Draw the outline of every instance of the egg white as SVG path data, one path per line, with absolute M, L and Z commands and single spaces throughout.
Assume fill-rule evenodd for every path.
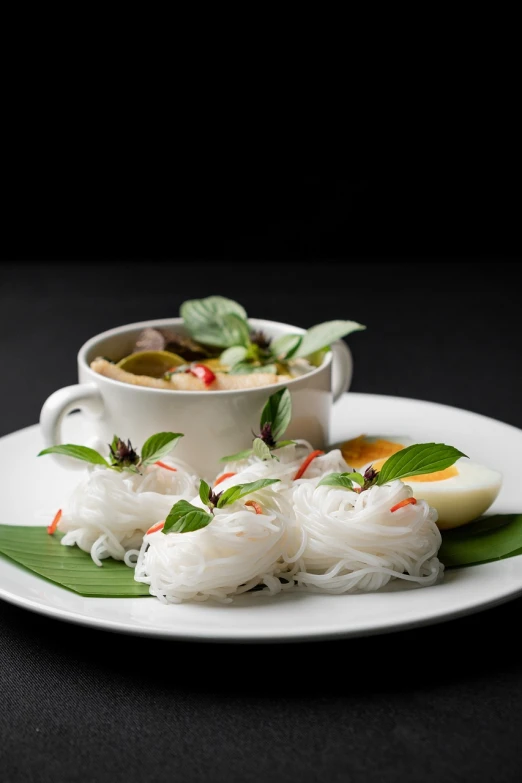
M 441 529 L 447 529 L 460 526 L 472 521 L 483 514 L 492 504 L 498 496 L 502 482 L 502 475 L 498 472 L 462 457 L 455 464 L 458 475 L 437 481 L 410 481 L 406 478 L 402 479 L 403 483 L 411 487 L 414 497 L 419 500 L 423 499 L 438 512 L 437 526 Z M 364 472 L 370 463 L 360 471 Z
M 438 513 L 437 525 L 442 529 L 448 529 L 466 524 L 481 516 L 493 504 L 499 493 L 502 482 L 502 475 L 496 471 L 465 458 L 462 458 L 455 463 L 458 475 L 437 481 L 409 481 L 403 478 L 403 482 L 412 488 L 414 498 L 426 500 L 430 506 L 436 509 Z M 370 445 L 379 440 L 402 444 L 405 448 L 416 443 L 410 437 L 402 436 L 379 435 L 364 438 L 364 443 Z M 369 461 L 355 469 L 362 473 L 373 463 Z M 382 457 L 373 461 L 378 464 L 389 457 Z

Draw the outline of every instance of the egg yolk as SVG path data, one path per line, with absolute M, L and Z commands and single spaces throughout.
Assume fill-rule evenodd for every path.
M 342 454 L 346 462 L 353 468 L 358 468 L 368 463 L 377 460 L 384 462 L 384 458 L 388 457 L 404 448 L 404 444 L 390 442 L 384 439 L 378 439 L 372 442 L 367 442 L 366 436 L 362 435 L 344 443 L 341 447 Z
M 408 477 L 404 477 L 404 480 L 408 482 L 434 482 L 446 480 L 459 475 L 457 468 L 455 466 L 451 466 L 443 470 L 428 474 L 419 475 Z M 373 468 L 378 471 L 381 469 L 387 458 L 381 459 L 373 463 Z

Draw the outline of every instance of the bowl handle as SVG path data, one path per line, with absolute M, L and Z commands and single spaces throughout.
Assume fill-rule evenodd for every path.
M 103 400 L 100 392 L 95 384 L 76 384 L 58 390 L 49 396 L 42 408 L 40 416 L 40 424 L 45 448 L 63 444 L 62 431 L 63 418 L 74 410 L 79 409 L 86 412 L 96 418 L 103 414 Z M 51 455 L 59 462 L 61 466 L 73 469 L 85 468 L 85 462 L 60 455 Z
M 332 384 L 333 398 L 334 402 L 338 400 L 341 395 L 348 390 L 351 382 L 353 371 L 353 359 L 352 354 L 347 344 L 342 340 L 337 340 L 331 347 L 333 353 L 332 362 Z

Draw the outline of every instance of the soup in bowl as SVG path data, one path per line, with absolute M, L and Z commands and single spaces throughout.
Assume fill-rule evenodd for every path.
M 202 476 L 214 476 L 222 456 L 250 447 L 253 433 L 259 425 L 260 414 L 269 396 L 281 388 L 288 387 L 292 400 L 292 420 L 285 437 L 305 438 L 317 448 L 324 448 L 329 439 L 331 405 L 350 385 L 353 365 L 351 353 L 344 340 L 335 341 L 322 355 L 318 366 L 310 365 L 305 372 L 294 377 L 287 373 L 271 373 L 268 382 L 258 383 L 263 373 L 237 374 L 229 388 L 213 388 L 204 394 L 205 387 L 183 389 L 129 382 L 109 372 L 100 372 L 100 360 L 104 369 L 116 367 L 121 358 L 131 356 L 144 329 L 165 330 L 185 339 L 190 336 L 183 318 L 168 318 L 121 326 L 94 336 L 81 347 L 78 354 L 78 383 L 54 392 L 43 405 L 40 419 L 45 447 L 63 444 L 62 425 L 65 415 L 79 409 L 86 420 L 89 437 L 84 445 L 107 451 L 114 435 L 130 440 L 138 448 L 154 433 L 167 431 L 184 433 L 176 449 L 176 457 L 188 463 Z M 248 319 L 250 329 L 263 333 L 270 342 L 286 337 L 306 336 L 305 330 L 287 324 L 259 319 Z M 74 460 L 57 458 L 72 469 L 82 465 Z M 242 377 L 247 380 L 246 385 L 234 385 Z

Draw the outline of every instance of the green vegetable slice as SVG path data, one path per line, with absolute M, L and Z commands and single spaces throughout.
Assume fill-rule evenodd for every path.
M 60 540 L 62 536 L 58 533 L 49 535 L 45 526 L 24 526 L 0 525 L 0 553 L 20 565 L 52 582 L 86 597 L 98 597 L 117 598 L 149 596 L 148 586 L 134 581 L 134 570 L 123 563 L 109 558 L 103 561 L 102 567 L 98 567 L 92 560 L 90 555 L 76 547 L 62 546 Z
M 184 359 L 178 355 L 167 351 L 143 351 L 131 354 L 121 359 L 117 364 L 118 367 L 125 371 L 133 374 L 157 378 L 161 378 L 165 373 L 173 367 L 179 367 L 186 363 Z

